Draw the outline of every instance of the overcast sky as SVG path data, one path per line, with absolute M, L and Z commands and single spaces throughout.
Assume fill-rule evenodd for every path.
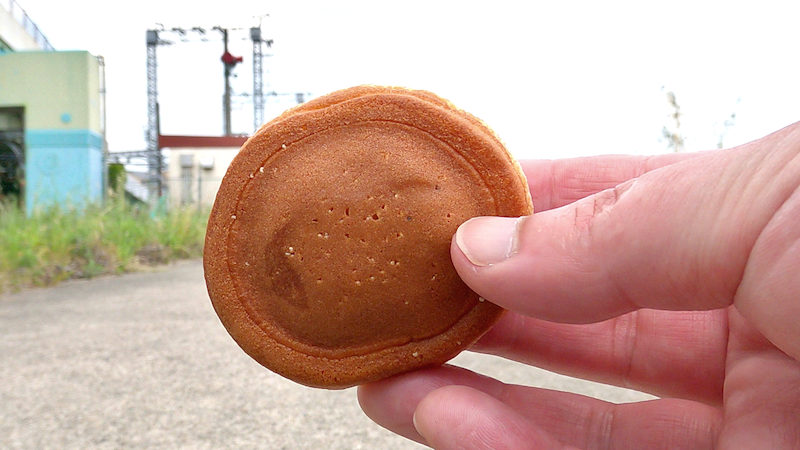
M 285 93 L 310 92 L 316 95 L 357 84 L 389 84 L 431 90 L 486 121 L 519 158 L 550 158 L 610 153 L 652 154 L 667 151 L 660 132 L 670 121 L 666 92 L 674 92 L 684 114 L 681 131 L 688 151 L 714 148 L 722 135 L 726 146 L 740 144 L 800 120 L 800 26 L 800 2 L 676 1 L 563 1 L 559 2 L 475 1 L 233 1 L 210 3 L 192 1 L 18 0 L 58 50 L 81 49 L 106 57 L 108 89 L 108 139 L 111 151 L 143 149 L 146 120 L 145 30 L 162 24 L 168 28 L 218 25 L 245 29 L 263 20 L 264 37 L 274 39 L 273 56 L 265 58 L 267 89 Z M 218 33 L 210 32 L 207 42 L 182 42 L 158 48 L 162 133 L 218 135 L 222 132 L 222 44 Z M 246 94 L 252 90 L 251 46 L 245 32 L 232 32 L 231 52 L 245 58 L 233 83 L 237 93 Z M 247 97 L 235 98 L 234 131 L 250 132 L 253 124 Z M 267 120 L 292 104 L 290 95 L 268 99 Z M 726 129 L 725 122 L 735 112 L 734 124 Z

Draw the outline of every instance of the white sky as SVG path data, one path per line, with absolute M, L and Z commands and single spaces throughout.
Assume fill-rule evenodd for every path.
M 670 111 L 664 92 L 674 91 L 684 114 L 682 130 L 688 151 L 715 148 L 730 113 L 736 113 L 736 120 L 725 136 L 725 146 L 743 143 L 800 120 L 800 1 L 541 1 L 310 1 L 233 1 L 210 3 L 194 1 L 18 0 L 58 50 L 84 49 L 106 57 L 108 139 L 111 151 L 143 149 L 146 118 L 145 30 L 159 24 L 184 27 L 220 25 L 249 28 L 265 13 L 263 37 L 275 39 L 271 57 L 265 59 L 267 90 L 311 92 L 316 95 L 357 84 L 389 84 L 431 90 L 486 121 L 518 158 L 551 158 L 609 153 L 651 154 L 667 151 L 660 134 Z M 207 43 L 183 43 L 158 49 L 162 133 L 218 135 L 222 130 L 222 42 L 216 32 Z M 251 92 L 251 45 L 243 32 L 231 41 L 232 53 L 246 57 L 233 86 L 239 92 Z M 234 131 L 248 132 L 252 126 L 249 103 L 234 111 Z M 268 100 L 267 120 L 292 104 L 289 97 Z

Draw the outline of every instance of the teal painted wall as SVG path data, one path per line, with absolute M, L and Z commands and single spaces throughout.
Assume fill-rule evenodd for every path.
M 30 212 L 38 208 L 57 205 L 69 208 L 82 208 L 91 202 L 99 201 L 102 197 L 102 140 L 100 135 L 90 130 L 26 130 L 25 137 L 27 148 L 25 166 L 26 177 L 25 196 L 26 209 Z

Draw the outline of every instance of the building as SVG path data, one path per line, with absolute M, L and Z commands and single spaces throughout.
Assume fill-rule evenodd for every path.
M 0 111 L 0 178 L 2 185 L 0 196 L 18 196 L 28 211 L 53 205 L 80 207 L 102 200 L 104 191 L 104 82 L 102 58 L 94 56 L 84 51 L 55 52 L 38 28 L 17 3 L 12 0 L 6 4 L 0 3 Z
M 169 196 L 169 200 L 172 205 L 198 204 L 204 206 L 209 206 L 213 204 L 219 187 L 228 167 L 247 137 L 240 136 L 181 136 L 159 135 L 159 144 L 167 158 L 166 187 Z

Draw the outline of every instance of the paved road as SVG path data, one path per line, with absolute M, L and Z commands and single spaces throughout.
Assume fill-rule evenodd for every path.
M 413 444 L 371 423 L 358 408 L 354 390 L 332 391 L 309 389 L 281 378 L 262 368 L 238 349 L 217 320 L 205 291 L 200 261 L 185 261 L 149 272 L 68 282 L 53 288 L 30 290 L 0 297 L 0 448 L 242 448 L 299 449 L 418 448 Z M 642 394 L 566 378 L 495 358 L 466 353 L 455 359 L 456 363 L 509 381 L 580 392 L 615 401 L 630 401 L 646 398 Z

